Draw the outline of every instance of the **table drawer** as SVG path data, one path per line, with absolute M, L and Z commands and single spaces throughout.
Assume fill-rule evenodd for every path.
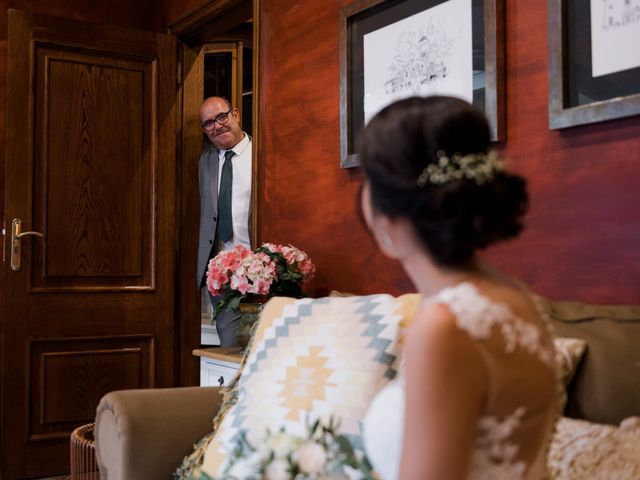
M 201 357 L 200 380 L 200 386 L 223 386 L 228 385 L 238 371 L 239 365 L 232 362 L 227 362 L 215 359 Z

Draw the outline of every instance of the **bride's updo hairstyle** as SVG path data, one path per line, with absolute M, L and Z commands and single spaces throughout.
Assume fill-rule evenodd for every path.
M 405 218 L 409 220 L 432 258 L 438 265 L 452 267 L 462 266 L 472 258 L 475 250 L 484 248 L 496 242 L 517 236 L 522 228 L 522 216 L 526 212 L 528 199 L 525 182 L 522 177 L 506 172 L 494 152 L 490 151 L 490 130 L 484 115 L 465 101 L 456 98 L 440 96 L 406 98 L 388 106 L 378 113 L 362 131 L 359 140 L 359 153 L 366 180 L 370 188 L 372 209 L 391 218 Z

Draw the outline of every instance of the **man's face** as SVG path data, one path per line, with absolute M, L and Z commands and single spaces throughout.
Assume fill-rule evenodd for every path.
M 236 108 L 232 108 L 221 98 L 213 97 L 205 100 L 201 108 L 199 114 L 201 124 L 205 133 L 214 146 L 218 149 L 227 150 L 233 147 L 243 139 L 243 133 L 240 126 L 239 112 Z

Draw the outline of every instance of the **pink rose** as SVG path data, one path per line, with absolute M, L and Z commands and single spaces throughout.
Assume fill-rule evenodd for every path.
M 327 461 L 327 454 L 323 446 L 313 441 L 308 441 L 304 443 L 297 449 L 296 454 L 297 461 L 301 471 L 304 473 L 312 474 L 321 472 Z
M 281 459 L 273 459 L 267 466 L 264 473 L 266 480 L 288 480 L 292 477 L 289 473 L 289 468 L 288 464 L 285 460 Z

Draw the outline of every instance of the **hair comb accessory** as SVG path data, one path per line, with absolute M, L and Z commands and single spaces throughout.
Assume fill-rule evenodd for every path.
M 428 184 L 441 185 L 450 181 L 466 178 L 472 180 L 478 185 L 482 184 L 493 179 L 496 173 L 504 171 L 504 162 L 498 156 L 497 152 L 491 150 L 486 153 L 477 153 L 461 155 L 457 153 L 448 158 L 446 153 L 441 150 L 437 152 L 437 161 L 428 165 L 419 176 L 417 180 L 417 186 L 423 187 Z

